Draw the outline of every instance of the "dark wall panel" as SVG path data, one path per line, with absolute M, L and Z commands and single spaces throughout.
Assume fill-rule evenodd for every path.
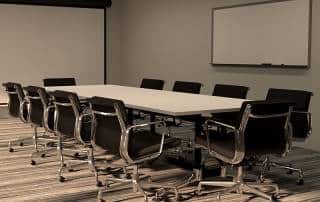
M 52 6 L 75 7 L 88 8 L 102 8 L 109 7 L 111 3 L 111 0 L 0 0 L 0 3 L 13 4 L 35 5 Z

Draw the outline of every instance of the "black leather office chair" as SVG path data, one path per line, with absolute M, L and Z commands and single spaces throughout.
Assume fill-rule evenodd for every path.
M 143 88 L 157 90 L 163 90 L 164 82 L 165 81 L 157 79 L 143 78 L 141 83 L 140 88 Z M 143 112 L 136 110 L 132 110 L 128 112 L 133 114 L 132 115 L 132 116 L 134 120 L 139 120 L 147 118 L 145 112 Z
M 42 102 L 41 97 L 39 91 L 41 92 L 45 92 L 44 88 L 39 87 L 35 86 L 28 86 L 23 88 L 26 94 L 25 97 L 29 104 L 28 109 L 28 120 L 31 125 L 34 129 L 33 139 L 34 143 L 35 152 L 32 153 L 31 158 L 31 164 L 34 165 L 36 164 L 35 157 L 45 157 L 46 154 L 50 151 L 55 151 L 55 148 L 47 148 L 49 147 L 56 142 L 57 142 L 57 138 L 53 136 L 46 132 L 50 132 L 52 131 L 45 130 L 45 132 L 41 135 L 39 135 L 38 130 L 38 128 L 40 128 L 44 127 L 46 121 L 44 117 L 46 109 Z M 41 148 L 43 149 L 39 149 L 39 146 L 43 147 Z
M 196 94 L 200 94 L 200 89 L 201 91 L 202 84 L 198 82 L 194 82 L 180 81 L 175 81 L 172 91 L 178 92 L 189 93 Z
M 227 97 L 232 98 L 246 99 L 249 88 L 245 86 L 230 85 L 224 84 L 216 84 L 213 91 L 212 95 L 215 96 Z
M 212 96 L 216 96 L 232 98 L 245 99 L 246 99 L 249 88 L 245 86 L 241 86 L 225 84 L 216 84 L 213 91 Z M 216 113 L 212 114 L 212 116 L 215 120 L 224 122 L 232 125 L 236 122 L 239 115 L 239 112 L 226 112 L 222 113 Z M 219 133 L 223 133 L 225 129 L 218 127 Z
M 43 112 L 43 126 L 48 133 L 54 133 L 54 119 L 55 107 L 53 101 L 53 100 L 44 88 L 38 88 L 38 92 L 43 106 L 44 111 Z
M 196 94 L 200 94 L 201 89 L 202 85 L 201 83 L 197 82 L 178 81 L 177 81 L 175 81 L 172 91 L 177 92 L 187 93 Z M 182 123 L 181 120 L 174 118 L 173 117 L 171 121 L 169 118 L 166 122 L 168 126 L 178 126 Z M 188 120 L 193 121 L 193 117 L 184 117 L 183 121 L 184 120 Z
M 90 170 L 94 172 L 94 173 L 97 178 L 97 174 L 93 162 L 93 151 L 91 143 L 91 114 L 86 108 L 82 108 L 77 94 L 71 92 L 61 91 L 55 91 L 49 94 L 54 98 L 54 102 L 55 110 L 54 130 L 58 138 L 58 146 L 57 148 L 60 161 L 59 176 L 59 181 L 61 182 L 65 181 L 65 177 L 62 176 L 62 171 L 66 168 L 73 171 L 74 165 L 69 164 L 70 162 L 77 161 L 88 163 Z M 64 152 L 62 152 L 68 150 L 74 152 L 73 156 L 75 159 L 67 161 L 65 165 L 64 156 Z M 85 154 L 86 158 L 77 158 L 82 156 L 80 154 Z
M 158 90 L 163 90 L 164 85 L 164 81 L 162 80 L 157 79 L 143 78 L 142 82 L 141 83 L 140 88 L 144 88 Z
M 54 86 L 72 86 L 76 85 L 76 83 L 75 78 L 45 78 L 47 79 L 43 79 L 43 83 L 45 87 Z
M 108 186 L 108 182 L 115 182 L 132 183 L 134 190 L 142 193 L 147 202 L 147 195 L 140 185 L 138 169 L 138 165 L 150 160 L 158 158 L 164 150 L 171 147 L 175 147 L 179 143 L 178 139 L 169 137 L 168 132 L 163 121 L 160 121 L 135 125 L 129 125 L 124 103 L 122 101 L 98 97 L 93 97 L 90 102 L 93 115 L 93 136 L 94 145 L 99 145 L 99 147 L 106 150 L 114 155 L 121 157 L 124 161 L 123 167 L 133 167 L 133 171 L 130 173 L 131 177 L 127 178 L 118 178 L 114 176 L 107 176 L 105 185 Z M 155 133 L 148 130 L 144 130 L 144 128 L 151 125 L 161 125 L 163 130 L 161 134 Z M 105 186 L 99 190 L 98 197 L 98 201 L 103 201 L 103 194 L 107 188 Z M 157 183 L 156 188 L 162 188 Z M 148 185 L 152 187 L 154 185 Z
M 24 123 L 28 123 L 28 104 L 23 91 L 21 84 L 17 83 L 9 82 L 1 84 L 4 86 L 9 98 L 8 107 L 9 114 L 13 117 L 18 118 Z M 19 143 L 19 145 L 23 147 L 24 141 L 31 140 L 32 137 L 29 137 L 25 138 L 18 138 L 14 140 L 10 140 L 8 144 L 8 150 L 13 153 L 14 149 L 12 146 L 14 144 Z
M 243 181 L 243 167 L 246 157 L 257 156 L 265 156 L 271 154 L 275 154 L 283 156 L 289 152 L 292 136 L 290 128 L 290 116 L 292 109 L 292 103 L 260 101 L 249 101 L 243 103 L 241 109 L 240 116 L 235 126 L 233 126 L 213 120 L 206 121 L 205 127 L 206 135 L 198 136 L 196 138 L 196 142 L 208 148 L 210 155 L 222 161 L 221 176 L 226 178 L 226 168 L 224 165 L 232 165 L 237 171 L 233 177 L 233 182 L 219 181 L 201 181 L 198 186 L 198 194 L 202 194 L 202 186 L 206 186 L 229 187 L 222 192 L 226 193 L 235 191 L 239 193 L 246 191 L 267 199 L 274 201 L 279 190 L 276 184 L 259 184 L 249 185 Z M 209 129 L 212 124 L 228 128 L 234 132 L 232 133 L 223 135 L 223 136 L 212 135 Z M 267 186 L 275 188 L 275 194 L 268 195 L 257 188 L 269 187 Z
M 313 93 L 308 91 L 298 90 L 281 89 L 269 88 L 266 98 L 267 101 L 287 101 L 292 102 L 295 104 L 292 111 L 290 120 L 292 127 L 292 131 L 293 141 L 303 141 L 307 139 L 310 135 L 312 130 L 311 123 L 311 114 L 309 111 L 309 107 L 311 99 Z M 303 177 L 303 173 L 302 169 L 298 168 L 294 168 L 291 164 L 287 165 L 276 162 L 272 162 L 268 157 L 264 162 L 263 166 L 265 170 L 271 167 L 277 167 L 282 168 L 288 170 L 288 174 L 292 174 L 294 172 L 298 172 L 299 176 L 297 182 L 298 186 L 304 183 Z

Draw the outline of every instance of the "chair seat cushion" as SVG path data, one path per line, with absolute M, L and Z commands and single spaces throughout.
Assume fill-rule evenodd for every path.
M 159 151 L 162 137 L 161 134 L 150 132 L 152 131 L 144 130 L 134 132 L 131 136 L 129 140 L 129 154 L 131 158 L 136 159 L 146 156 L 152 155 L 153 154 Z M 164 145 L 163 146 L 163 150 L 176 147 L 179 146 L 181 141 L 177 138 L 169 137 L 165 137 Z
M 213 150 L 218 153 L 229 158 L 233 158 L 235 153 L 235 144 L 234 139 L 235 141 L 234 134 L 232 133 L 228 133 L 220 134 L 215 131 L 210 131 L 210 150 Z M 206 135 L 202 135 L 200 136 L 196 136 L 196 143 L 205 147 L 208 147 L 207 139 Z

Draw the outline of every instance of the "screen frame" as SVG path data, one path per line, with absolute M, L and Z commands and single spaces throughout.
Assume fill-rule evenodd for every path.
M 308 64 L 306 65 L 288 65 L 284 64 L 278 65 L 268 63 L 254 64 L 247 64 L 225 63 L 215 63 L 214 60 L 214 12 L 218 10 L 219 10 L 242 7 L 254 6 L 264 4 L 269 4 L 282 2 L 291 1 L 295 1 L 293 0 L 271 0 L 267 1 L 259 2 L 243 4 L 238 5 L 226 6 L 212 8 L 211 17 L 211 41 L 210 54 L 211 58 L 209 63 L 213 66 L 222 67 L 252 67 L 273 68 L 298 68 L 309 69 L 311 66 L 311 57 L 312 35 L 312 26 L 313 0 L 307 0 L 309 3 L 309 9 L 308 40 L 308 57 L 307 55 Z

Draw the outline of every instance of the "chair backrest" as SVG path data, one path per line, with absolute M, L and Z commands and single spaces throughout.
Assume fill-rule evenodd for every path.
M 80 102 L 78 98 L 77 94 L 71 92 L 63 91 L 55 91 L 50 93 L 54 100 L 55 110 L 56 115 L 55 118 L 55 132 L 62 134 L 68 137 L 74 137 L 75 133 L 76 120 L 79 116 L 80 110 Z M 70 98 L 71 98 L 75 101 L 75 105 L 72 104 Z
M 38 92 L 43 106 L 44 111 L 43 116 L 43 120 L 44 128 L 49 132 L 54 132 L 54 118 L 55 108 L 51 100 L 50 101 L 50 96 L 46 91 L 44 88 L 38 88 Z
M 140 88 L 154 89 L 157 90 L 163 90 L 164 82 L 163 80 L 155 79 L 143 78 L 142 82 L 141 83 Z
M 20 115 L 20 101 L 18 95 L 16 91 L 15 85 L 17 85 L 17 83 L 16 83 L 9 82 L 1 84 L 4 86 L 9 98 L 8 103 L 9 114 L 14 117 L 19 117 Z
M 241 109 L 240 114 L 240 118 L 236 126 L 244 138 L 239 141 L 243 141 L 244 151 L 246 155 L 255 155 L 278 154 L 282 155 L 289 151 L 289 147 L 291 144 L 290 123 L 289 121 L 292 109 L 293 103 L 283 102 L 255 101 L 248 101 L 243 103 Z
M 18 117 L 20 118 L 22 122 L 26 123 L 28 118 L 28 113 L 27 104 L 25 99 L 25 95 L 22 88 L 21 84 L 17 83 L 9 82 L 5 83 L 3 83 L 4 88 L 5 87 L 8 94 L 9 100 L 8 106 L 9 110 L 9 114 L 14 117 Z
M 32 125 L 43 127 L 43 118 L 44 108 L 38 91 L 39 89 L 43 89 L 43 88 L 35 86 L 28 86 L 23 88 L 26 93 L 26 99 L 28 100 L 29 106 L 28 115 L 28 119 Z
M 75 78 L 45 78 L 47 79 L 43 79 L 43 83 L 45 87 L 54 86 L 72 86 L 76 85 L 76 83 Z
M 92 125 L 92 135 L 93 145 L 97 146 L 112 153 L 116 155 L 120 155 L 120 149 L 121 137 L 128 124 L 127 117 L 124 104 L 122 101 L 118 100 L 111 99 L 99 97 L 94 97 L 90 99 L 90 104 L 93 116 Z M 120 114 L 117 113 L 116 108 L 120 109 Z
M 293 137 L 295 138 L 304 139 L 308 137 L 310 135 L 311 131 L 311 114 L 309 111 L 309 107 L 311 99 L 311 97 L 313 93 L 308 91 L 298 90 L 280 89 L 270 88 L 268 91 L 267 95 L 266 100 L 271 101 L 287 101 L 292 102 L 296 105 L 294 105 L 290 120 L 292 125 L 293 131 Z
M 215 96 L 228 97 L 233 98 L 246 99 L 249 88 L 245 86 L 230 85 L 224 84 L 216 84 L 213 91 L 212 95 Z
M 178 92 L 189 93 L 196 94 L 200 94 L 200 89 L 201 91 L 202 84 L 197 82 L 178 81 L 175 81 L 172 92 L 173 91 Z

